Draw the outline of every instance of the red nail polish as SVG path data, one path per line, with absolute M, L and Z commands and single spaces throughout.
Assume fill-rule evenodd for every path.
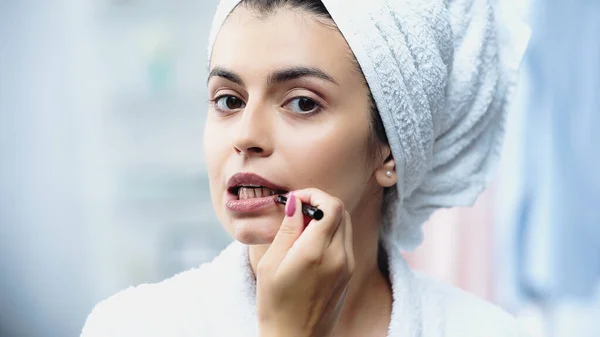
M 285 208 L 285 212 L 286 216 L 291 217 L 295 214 L 296 208 L 296 199 L 294 194 L 292 193 L 294 192 L 290 192 L 287 203 Z

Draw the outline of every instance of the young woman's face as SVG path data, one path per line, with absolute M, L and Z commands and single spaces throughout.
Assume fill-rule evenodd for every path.
M 208 87 L 210 105 L 205 129 L 204 146 L 209 175 L 212 201 L 217 215 L 230 234 L 237 240 L 246 244 L 266 244 L 271 243 L 283 219 L 284 207 L 275 203 L 270 195 L 311 187 L 320 189 L 342 200 L 351 214 L 373 187 L 373 168 L 368 159 L 370 127 L 368 88 L 352 60 L 348 45 L 337 30 L 327 26 L 310 14 L 296 10 L 283 10 L 262 18 L 250 9 L 239 7 L 229 17 L 218 34 L 212 54 Z M 239 173 L 255 173 L 268 181 L 257 180 Z M 271 188 L 254 188 L 260 185 Z

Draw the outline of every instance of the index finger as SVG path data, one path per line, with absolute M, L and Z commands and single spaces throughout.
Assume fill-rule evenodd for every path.
M 302 202 L 318 208 L 323 211 L 323 218 L 318 221 L 313 219 L 309 223 L 301 236 L 308 236 L 307 240 L 312 240 L 313 244 L 322 241 L 323 247 L 327 247 L 337 230 L 345 211 L 344 203 L 339 199 L 321 190 L 314 188 L 308 188 L 306 189 L 294 191 L 294 195 Z

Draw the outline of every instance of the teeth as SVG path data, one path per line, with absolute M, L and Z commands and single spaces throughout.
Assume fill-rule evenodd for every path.
M 262 187 L 244 187 L 244 186 L 239 188 L 238 193 L 238 198 L 241 200 L 255 198 L 265 197 L 275 195 L 275 191 L 272 190 L 268 188 Z

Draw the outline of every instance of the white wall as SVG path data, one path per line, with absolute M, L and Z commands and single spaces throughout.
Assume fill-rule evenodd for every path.
M 212 214 L 202 158 L 202 131 L 205 108 L 206 42 L 215 1 L 99 1 L 84 0 L 30 1 L 0 1 L 0 336 L 77 336 L 86 316 L 97 301 L 131 284 L 155 281 L 208 259 L 229 241 Z M 161 58 L 165 50 L 169 57 Z

